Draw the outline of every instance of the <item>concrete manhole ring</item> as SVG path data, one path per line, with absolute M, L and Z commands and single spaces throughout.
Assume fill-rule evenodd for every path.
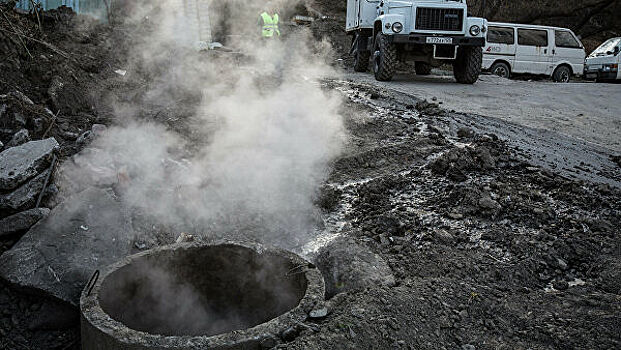
M 95 282 L 83 290 L 81 297 L 81 318 L 82 348 L 87 350 L 138 349 L 258 349 L 275 340 L 282 331 L 303 322 L 313 308 L 324 300 L 324 280 L 316 267 L 294 253 L 253 243 L 216 242 L 212 243 L 184 243 L 158 248 L 133 255 L 107 268 Z

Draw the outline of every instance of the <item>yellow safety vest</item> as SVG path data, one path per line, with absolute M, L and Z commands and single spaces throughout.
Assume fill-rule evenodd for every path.
M 279 18 L 278 14 L 274 14 L 272 18 L 268 13 L 264 12 L 260 15 L 263 21 L 262 33 L 262 37 L 268 38 L 269 37 L 273 37 L 275 32 L 277 36 L 280 36 L 280 32 L 278 26 Z

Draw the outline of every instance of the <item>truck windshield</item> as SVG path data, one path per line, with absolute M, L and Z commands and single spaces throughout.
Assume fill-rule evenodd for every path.
M 610 53 L 614 52 L 614 48 L 618 46 L 621 42 L 621 38 L 614 38 L 608 40 L 601 45 L 595 50 L 591 53 L 590 57 L 596 57 L 609 55 Z

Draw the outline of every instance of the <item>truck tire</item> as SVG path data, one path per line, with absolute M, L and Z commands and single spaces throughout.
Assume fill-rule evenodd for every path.
M 482 62 L 482 47 L 459 47 L 456 60 L 453 64 L 454 72 L 454 76 L 458 83 L 467 84 L 474 84 L 478 79 L 481 72 Z
M 563 65 L 556 68 L 552 76 L 553 81 L 556 82 L 563 83 L 567 83 L 570 81 L 571 73 L 571 69 L 568 67 Z
M 415 63 L 415 69 L 416 75 L 420 75 L 423 76 L 428 75 L 430 74 L 432 69 L 431 65 L 425 62 L 418 61 L 416 62 Z
M 490 69 L 491 73 L 498 76 L 502 78 L 507 78 L 507 79 L 511 77 L 511 73 L 510 68 L 506 63 L 500 62 L 495 62 Z
M 370 51 L 359 51 L 357 48 L 354 52 L 354 71 L 359 72 L 365 72 L 368 70 L 370 55 Z
M 378 33 L 375 38 L 374 45 L 373 67 L 376 80 L 381 81 L 390 81 L 394 75 L 397 62 L 397 53 L 396 46 L 389 42 L 389 38 L 382 33 Z

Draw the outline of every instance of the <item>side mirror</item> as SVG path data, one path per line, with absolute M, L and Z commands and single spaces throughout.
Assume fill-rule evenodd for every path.
M 620 49 L 618 46 L 614 48 L 613 55 L 616 56 L 620 53 Z

